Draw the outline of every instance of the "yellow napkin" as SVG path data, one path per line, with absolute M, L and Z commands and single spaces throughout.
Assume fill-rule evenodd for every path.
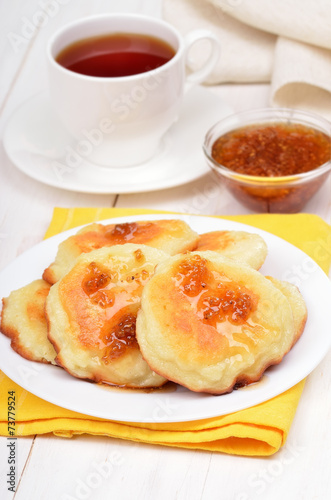
M 1 393 L 0 398 L 0 435 L 8 436 L 7 409 L 9 391 L 15 391 L 16 401 L 16 436 L 23 436 L 53 432 L 56 435 L 66 437 L 84 433 L 126 439 L 141 442 L 185 448 L 197 449 L 252 456 L 272 455 L 285 443 L 304 385 L 303 381 L 279 396 L 256 406 L 232 414 L 191 422 L 169 423 L 126 423 L 95 418 L 67 410 L 40 399 L 20 387 L 0 372 Z M 331 259 L 330 253 L 331 227 L 317 216 L 308 214 L 284 215 L 254 215 L 225 217 L 227 219 L 245 223 L 271 232 L 285 239 L 305 251 L 328 273 Z M 82 208 L 70 209 L 56 208 L 46 238 L 75 226 L 107 218 L 156 212 L 155 210 Z

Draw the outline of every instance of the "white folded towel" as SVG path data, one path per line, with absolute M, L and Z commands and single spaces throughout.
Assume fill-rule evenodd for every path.
M 304 109 L 316 112 L 331 120 L 331 0 L 164 0 L 163 7 L 164 18 L 173 24 L 184 34 L 193 29 L 203 27 L 212 30 L 221 41 L 222 51 L 219 63 L 206 83 L 213 84 L 228 82 L 271 82 L 270 104 Z M 202 43 L 192 49 L 190 55 L 190 64 L 193 69 L 200 66 L 206 54 L 206 46 Z

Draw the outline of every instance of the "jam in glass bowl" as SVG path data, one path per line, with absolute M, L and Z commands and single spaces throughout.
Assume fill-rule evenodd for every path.
M 299 110 L 281 108 L 269 108 L 238 113 L 229 116 L 217 123 L 207 132 L 203 148 L 208 164 L 237 200 L 249 209 L 259 212 L 284 213 L 295 213 L 301 211 L 307 202 L 318 190 L 327 179 L 331 169 L 331 122 L 317 115 Z

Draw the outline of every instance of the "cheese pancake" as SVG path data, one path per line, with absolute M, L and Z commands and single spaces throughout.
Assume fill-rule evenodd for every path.
M 67 273 L 73 264 L 75 260 L 80 254 L 89 252 L 99 248 L 128 243 L 143 244 L 162 250 L 172 255 L 195 248 L 198 240 L 198 234 L 194 231 L 183 221 L 177 220 L 163 220 L 131 222 L 105 225 L 96 223 L 87 226 L 80 230 L 77 234 L 70 237 L 59 245 L 58 251 L 55 260 L 43 273 L 43 278 L 52 285 Z
M 127 387 L 156 387 L 162 385 L 166 380 L 152 371 L 142 357 L 136 338 L 136 317 L 143 288 L 153 274 L 156 265 L 169 257 L 166 253 L 148 246 L 126 243 L 128 244 L 99 249 L 81 255 L 69 272 L 51 288 L 46 304 L 46 314 L 49 325 L 49 338 L 57 352 L 56 362 L 75 377 Z
M 258 234 L 241 231 L 225 231 L 217 231 L 201 234 L 198 242 L 197 251 L 204 251 L 209 250 L 218 252 L 224 256 L 248 265 L 257 270 L 261 267 L 265 260 L 268 252 L 267 246 L 263 238 Z
M 1 327 L 1 332 L 11 339 L 11 347 L 19 354 L 23 357 L 29 360 L 55 364 L 55 359 L 56 353 L 52 345 L 47 338 L 47 325 L 44 310 L 45 302 L 51 286 L 43 280 L 39 279 L 21 288 L 10 293 L 9 297 L 3 299 L 3 303 Z
M 268 366 L 279 363 L 292 346 L 296 335 L 296 331 L 291 306 L 286 296 L 259 272 L 246 265 L 239 264 L 212 251 L 186 253 L 172 257 L 158 266 L 156 272 L 144 289 L 137 321 L 137 338 L 142 354 L 152 369 L 161 375 L 194 391 L 218 394 L 230 392 L 235 387 L 246 385 L 259 380 Z

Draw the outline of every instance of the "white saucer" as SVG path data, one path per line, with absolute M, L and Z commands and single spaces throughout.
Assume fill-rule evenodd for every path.
M 48 96 L 45 92 L 30 99 L 21 105 L 14 113 L 7 124 L 3 139 L 5 150 L 15 166 L 27 175 L 45 184 L 76 192 L 97 193 L 126 193 L 143 192 L 168 188 L 184 184 L 200 177 L 209 171 L 201 149 L 205 134 L 214 123 L 233 111 L 219 97 L 202 87 L 194 87 L 185 97 L 179 120 L 172 127 L 164 138 L 157 154 L 149 161 L 141 165 L 123 169 L 103 167 L 93 164 L 81 156 L 75 156 L 77 164 L 73 167 L 68 165 L 66 158 L 68 147 L 74 148 L 74 142 L 70 135 L 64 130 L 52 109 Z

